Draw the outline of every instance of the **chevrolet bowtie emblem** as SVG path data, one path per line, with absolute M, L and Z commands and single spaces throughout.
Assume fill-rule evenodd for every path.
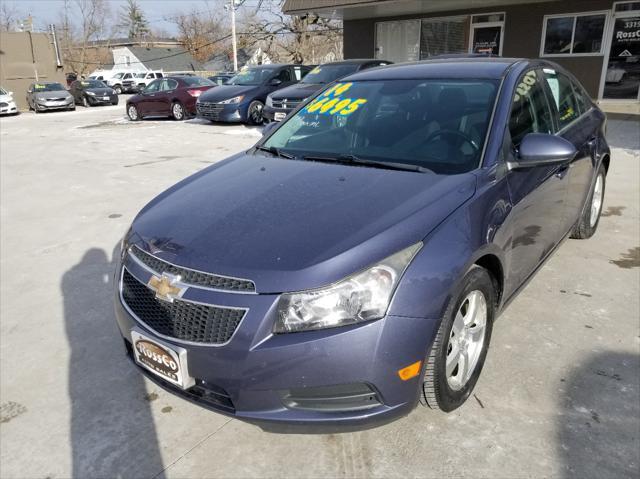
M 169 302 L 173 302 L 174 299 L 181 297 L 185 289 L 177 285 L 181 277 L 165 273 L 163 273 L 160 277 L 153 275 L 147 283 L 150 288 L 156 292 L 155 297 L 158 299 Z

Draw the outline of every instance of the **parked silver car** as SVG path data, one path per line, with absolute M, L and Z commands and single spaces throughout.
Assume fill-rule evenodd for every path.
M 33 109 L 36 113 L 48 110 L 75 110 L 75 104 L 73 96 L 69 93 L 63 85 L 57 82 L 37 82 L 31 84 L 27 92 L 27 102 L 30 110 Z

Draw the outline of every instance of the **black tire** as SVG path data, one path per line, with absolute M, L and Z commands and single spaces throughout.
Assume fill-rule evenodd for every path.
M 117 95 L 123 94 L 122 93 L 122 89 L 121 85 L 115 85 L 113 88 L 113 89 Z
M 111 103 L 113 106 L 117 106 L 119 102 L 118 102 L 117 98 L 116 100 L 111 102 Z
M 185 119 L 186 117 L 186 112 L 184 106 L 178 101 L 176 101 L 172 103 L 171 110 L 171 117 L 176 121 L 181 121 Z
M 493 280 L 487 270 L 478 266 L 473 266 L 467 273 L 463 279 L 458 294 L 452 298 L 446 310 L 432 347 L 425 361 L 425 371 L 421 403 L 429 408 L 449 412 L 461 406 L 469 397 L 479 377 L 483 367 L 490 342 L 496 306 L 496 293 Z M 446 367 L 447 357 L 450 351 L 450 339 L 455 318 L 457 313 L 462 310 L 466 302 L 468 308 L 467 296 L 476 292 L 482 293 L 486 302 L 486 317 L 482 342 L 477 343 L 482 345 L 470 375 L 457 391 L 450 386 L 446 373 Z
M 127 114 L 130 120 L 133 121 L 137 121 L 141 120 L 139 112 L 136 106 L 132 104 L 128 105 L 127 106 Z
M 251 125 L 259 125 L 263 123 L 264 119 L 262 115 L 262 111 L 264 106 L 264 104 L 258 100 L 253 100 L 250 104 L 247 111 L 247 123 Z
M 606 169 L 602 163 L 598 170 L 594 184 L 591 189 L 586 203 L 579 220 L 573 229 L 570 237 L 576 239 L 587 239 L 593 236 L 597 229 L 603 206 L 606 186 Z M 597 197 L 595 194 L 601 180 L 600 192 L 599 194 L 600 198 L 598 204 L 593 204 Z M 592 212 L 593 208 L 597 211 Z
M 88 108 L 90 105 L 88 100 L 86 96 L 83 96 L 82 99 L 82 103 L 83 107 Z

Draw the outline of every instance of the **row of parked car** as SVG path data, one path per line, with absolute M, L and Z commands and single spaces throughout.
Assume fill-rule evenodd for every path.
M 361 59 L 328 63 L 316 66 L 292 64 L 272 64 L 251 66 L 228 78 L 222 75 L 206 79 L 194 76 L 170 76 L 155 80 L 150 83 L 137 94 L 127 100 L 126 111 L 129 118 L 134 121 L 150 117 L 166 116 L 179 120 L 196 116 L 200 118 L 218 122 L 245 123 L 254 125 L 272 121 L 281 121 L 301 103 L 327 84 L 360 70 L 390 64 L 387 60 Z

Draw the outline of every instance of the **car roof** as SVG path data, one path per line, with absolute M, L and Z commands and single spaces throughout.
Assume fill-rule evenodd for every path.
M 338 61 L 329 62 L 321 64 L 321 66 L 334 65 L 343 65 L 356 64 L 377 63 L 382 62 L 391 64 L 391 62 L 387 60 L 381 59 L 367 59 L 361 58 L 363 59 L 350 59 Z
M 359 72 L 346 77 L 350 80 L 373 80 L 396 79 L 443 78 L 451 78 L 500 79 L 512 65 L 521 62 L 528 62 L 528 60 L 517 58 L 488 57 L 480 58 L 475 57 L 471 58 L 446 58 L 427 60 L 417 62 L 393 64 Z

